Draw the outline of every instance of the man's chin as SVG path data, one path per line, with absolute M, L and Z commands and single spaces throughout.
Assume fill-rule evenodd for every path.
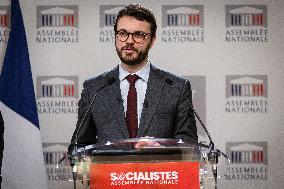
M 141 63 L 141 62 L 136 59 L 138 58 L 123 58 L 121 61 L 125 64 L 130 66 L 133 65 L 137 65 Z
M 136 61 L 138 60 L 123 60 L 122 62 L 127 65 L 132 66 L 140 64 L 141 62 Z
M 138 65 L 143 63 L 147 57 L 147 53 L 143 53 L 141 52 L 136 55 L 137 54 L 125 54 L 118 52 L 119 57 L 122 63 L 123 63 L 129 66 L 133 66 Z

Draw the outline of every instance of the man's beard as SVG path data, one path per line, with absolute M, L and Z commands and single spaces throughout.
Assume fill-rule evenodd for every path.
M 116 49 L 117 53 L 122 63 L 124 63 L 124 64 L 132 66 L 133 65 L 137 65 L 141 63 L 147 58 L 150 47 L 150 43 L 149 43 L 144 51 L 139 51 L 139 50 L 134 48 L 133 45 L 127 45 L 123 47 L 120 49 L 119 50 L 116 46 Z M 130 48 L 137 52 L 137 57 L 134 58 L 130 57 L 127 56 L 123 57 L 122 52 L 124 48 Z

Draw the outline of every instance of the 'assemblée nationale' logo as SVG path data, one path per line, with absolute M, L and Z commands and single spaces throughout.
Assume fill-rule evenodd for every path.
M 125 6 L 122 5 L 100 5 L 99 9 L 100 11 L 100 29 L 99 38 L 99 42 L 104 43 L 113 43 L 115 40 L 114 26 L 118 12 Z
M 229 156 L 231 160 L 231 164 L 228 165 L 225 176 L 225 180 L 230 181 L 236 180 L 241 181 L 266 181 L 268 173 L 267 174 L 268 164 L 268 142 L 226 142 L 226 152 Z
M 264 42 L 268 42 L 268 32 L 267 25 L 268 27 L 267 18 L 267 5 L 226 5 L 226 31 L 225 42 L 257 42 L 259 43 Z
M 162 5 L 162 34 L 161 41 L 169 43 L 173 42 L 176 43 L 193 43 L 204 42 L 204 9 L 203 5 Z
M 66 181 L 70 178 L 72 178 L 72 169 L 68 161 L 64 161 L 60 164 L 58 168 L 56 168 L 56 166 L 59 162 L 66 154 L 67 148 L 69 144 L 63 143 L 43 143 L 43 150 L 44 160 L 46 167 L 49 181 Z
M 79 43 L 79 32 L 78 27 L 79 23 L 78 14 L 78 5 L 55 5 L 53 6 L 37 6 L 36 11 L 37 22 L 36 25 L 36 42 L 39 43 Z
M 0 6 L 0 44 L 7 43 L 9 34 L 10 26 L 10 6 Z
M 266 113 L 268 112 L 267 108 L 268 104 L 267 99 L 268 95 L 267 88 L 267 75 L 246 75 L 242 76 L 238 75 L 231 75 L 226 77 L 226 95 L 225 112 L 230 113 Z
M 78 76 L 37 76 L 37 96 L 36 94 L 37 102 L 37 108 L 39 114 L 77 114 L 78 110 L 78 97 L 79 99 L 78 90 Z

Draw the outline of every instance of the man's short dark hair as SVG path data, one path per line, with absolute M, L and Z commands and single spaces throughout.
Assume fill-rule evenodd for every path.
M 117 29 L 117 23 L 120 18 L 124 16 L 128 16 L 133 17 L 138 20 L 141 21 L 148 21 L 146 22 L 150 23 L 150 28 L 152 36 L 154 36 L 156 33 L 157 27 L 156 20 L 152 12 L 148 9 L 138 4 L 131 4 L 127 6 L 120 10 L 117 16 L 116 21 L 114 25 L 114 30 L 116 33 Z

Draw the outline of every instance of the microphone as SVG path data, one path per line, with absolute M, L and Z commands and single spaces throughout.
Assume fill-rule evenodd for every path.
M 193 107 L 192 103 L 190 102 L 188 98 L 186 98 L 186 102 L 187 101 L 189 106 L 193 112 L 195 116 L 198 120 L 201 125 L 206 133 L 206 134 L 209 139 L 210 143 L 209 144 L 209 150 L 210 150 L 208 154 L 208 159 L 212 164 L 212 170 L 215 182 L 215 187 L 217 187 L 217 169 L 218 157 L 219 157 L 221 152 L 217 148 L 216 152 L 214 148 L 214 143 L 205 125 L 202 121 L 201 119 Z M 179 90 L 183 95 L 183 92 L 171 79 L 167 78 L 166 77 L 165 81 L 167 84 L 172 86 Z M 226 154 L 222 153 L 224 156 L 225 157 L 228 159 L 228 157 Z

